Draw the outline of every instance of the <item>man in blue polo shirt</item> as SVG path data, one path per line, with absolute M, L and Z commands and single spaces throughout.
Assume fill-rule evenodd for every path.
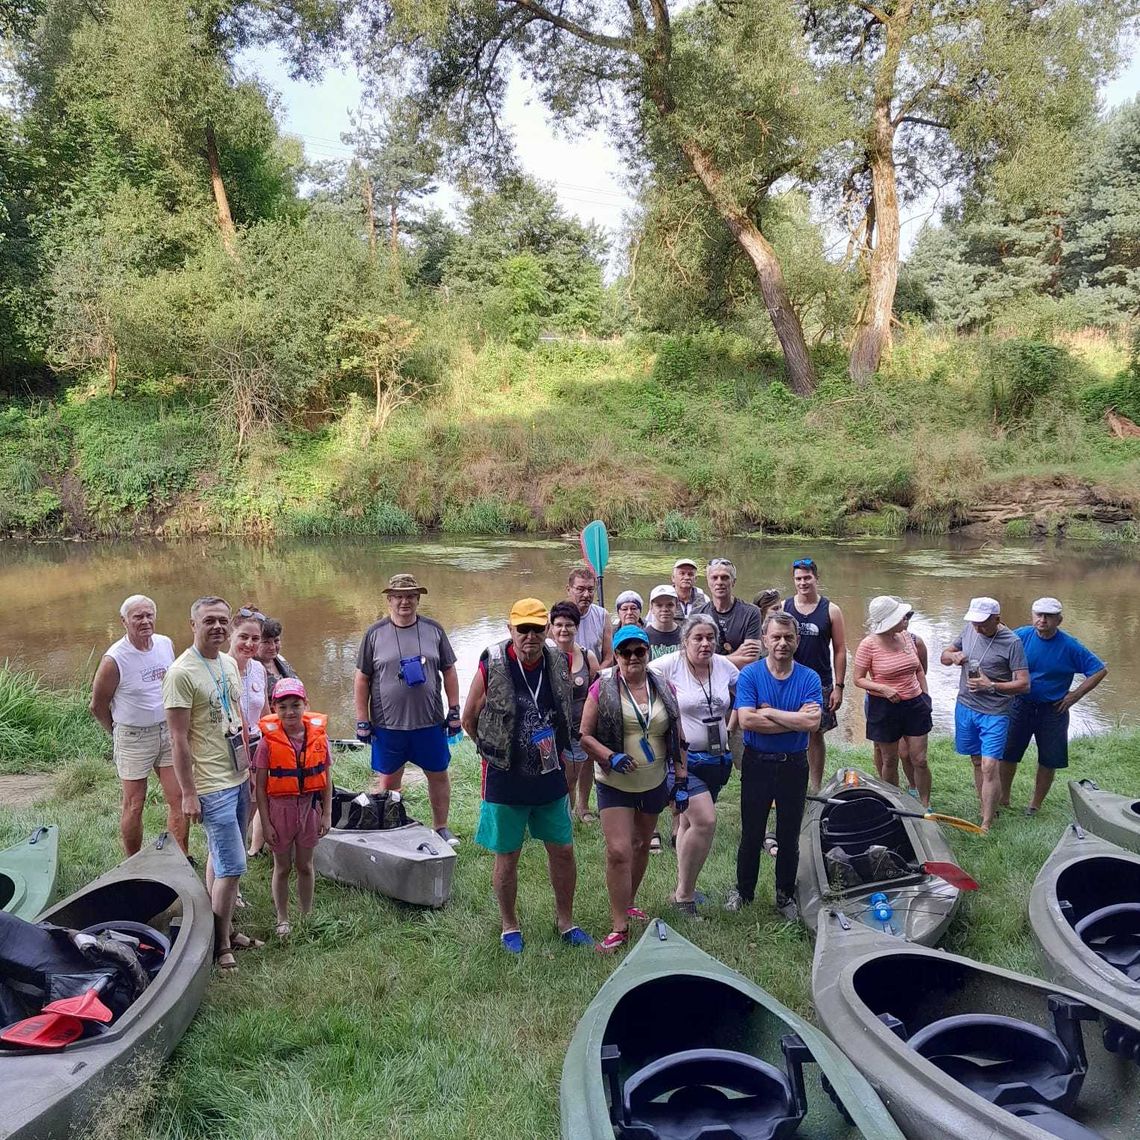
M 808 786 L 808 734 L 819 729 L 823 696 L 822 685 L 817 672 L 793 660 L 799 640 L 799 624 L 791 614 L 779 611 L 770 614 L 763 625 L 763 639 L 767 656 L 746 666 L 738 676 L 735 707 L 745 737 L 741 770 L 741 836 L 737 857 L 736 885 L 728 894 L 724 909 L 735 912 L 754 898 L 768 815 L 774 801 L 776 807 L 778 849 L 775 872 L 775 907 L 786 920 L 794 923 L 799 917 L 794 895 L 799 849 L 798 841 Z
M 1032 604 L 1032 624 L 1020 627 L 1014 631 L 1024 645 L 1030 676 L 1030 691 L 1011 702 L 1009 729 L 1001 766 L 1002 804 L 1008 807 L 1013 779 L 1031 738 L 1037 743 L 1038 763 L 1034 792 L 1025 812 L 1027 816 L 1036 816 L 1050 788 L 1057 770 L 1068 766 L 1068 741 L 1069 709 L 1099 684 L 1107 674 L 1106 664 L 1075 638 L 1060 630 L 1062 619 L 1062 603 L 1054 597 L 1042 597 Z M 1084 680 L 1074 689 L 1072 684 L 1077 673 L 1083 674 Z

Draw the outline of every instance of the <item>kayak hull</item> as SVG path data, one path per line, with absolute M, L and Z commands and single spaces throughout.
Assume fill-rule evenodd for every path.
M 942 1018 L 968 1014 L 1013 1018 L 1050 1031 L 1049 995 L 1088 1005 L 1096 1019 L 1082 1023 L 1089 1068 L 1076 1102 L 1066 1111 L 1088 1131 L 1078 1135 L 1117 1140 L 1135 1136 L 1140 1102 L 1140 1065 L 1105 1047 L 1101 1035 L 1105 1029 L 1124 1035 L 1127 1051 L 1140 1046 L 1140 1020 L 1118 1012 L 1098 1000 L 1043 981 L 927 947 L 908 945 L 828 912 L 820 918 L 813 969 L 813 1000 L 820 1025 L 843 1047 L 880 1096 L 909 1140 L 950 1137 L 966 1140 L 1042 1140 L 1049 1133 L 984 1098 L 943 1071 L 906 1042 L 908 1037 L 931 1031 Z M 897 1034 L 879 1016 L 896 1017 L 902 1026 Z
M 814 932 L 822 910 L 839 905 L 851 919 L 880 930 L 884 927 L 871 916 L 869 899 L 874 892 L 885 891 L 894 912 L 889 924 L 892 932 L 909 941 L 925 945 L 936 945 L 949 925 L 959 905 L 961 892 L 940 878 L 914 871 L 899 878 L 860 882 L 847 890 L 835 891 L 829 882 L 825 854 L 830 844 L 822 829 L 832 806 L 808 800 L 800 832 L 800 856 L 797 874 L 797 900 L 802 918 Z M 938 823 L 912 818 L 898 818 L 890 844 L 905 861 L 916 867 L 927 861 L 958 863 Z M 917 801 L 896 787 L 860 771 L 842 769 L 821 789 L 820 797 L 844 800 L 870 795 L 903 812 L 914 813 L 922 810 Z M 849 786 L 845 781 L 849 772 L 855 772 L 859 782 Z
M 751 981 L 700 950 L 657 919 L 628 956 L 611 975 L 582 1016 L 567 1051 L 560 1088 L 561 1133 L 563 1140 L 614 1140 L 601 1054 L 603 1046 L 614 1045 L 620 1052 L 624 1078 L 643 1065 L 681 1050 L 696 1048 L 722 1048 L 748 1053 L 779 1064 L 781 1036 L 796 1033 L 810 1050 L 814 1062 L 803 1066 L 808 1113 L 798 1134 L 822 1140 L 900 1140 L 901 1134 L 876 1096 L 840 1050 L 820 1032 Z M 824 1076 L 854 1122 L 846 1121 L 822 1085 Z
M 29 921 L 34 920 L 48 904 L 54 892 L 58 866 L 58 826 L 39 827 L 26 839 L 0 852 L 0 909 Z
M 1130 851 L 1140 853 L 1140 799 L 1119 795 L 1099 788 L 1093 780 L 1069 781 L 1069 788 L 1075 819 L 1083 827 L 1096 835 Z
M 1140 916 L 1140 856 L 1083 830 L 1079 825 L 1070 825 L 1037 876 L 1030 894 L 1029 909 L 1030 923 L 1044 974 L 1065 986 L 1086 993 L 1131 1016 L 1140 1017 L 1140 980 L 1135 980 L 1097 954 L 1076 931 L 1077 923 L 1107 906 L 1132 903 Z
M 314 854 L 314 866 L 318 873 L 335 881 L 373 891 L 391 898 L 416 905 L 437 908 L 444 906 L 450 896 L 456 855 L 454 850 L 432 830 L 418 822 L 402 827 L 373 831 L 332 830 L 320 840 Z
M 158 840 L 44 913 L 41 920 L 78 930 L 102 920 L 127 919 L 144 922 L 175 936 L 167 960 L 148 988 L 102 1036 L 83 1039 L 57 1053 L 0 1051 L 0 1086 L 4 1094 L 4 1113 L 0 1115 L 0 1136 L 6 1140 L 59 1140 L 84 1133 L 92 1119 L 103 1111 L 115 1112 L 115 1099 L 171 1054 L 198 1009 L 208 981 L 213 949 L 213 917 L 206 889 L 173 840 Z

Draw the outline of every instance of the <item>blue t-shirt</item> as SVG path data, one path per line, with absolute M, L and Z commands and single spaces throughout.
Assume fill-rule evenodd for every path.
M 1074 637 L 1058 629 L 1052 638 L 1042 639 L 1032 625 L 1017 628 L 1015 632 L 1024 645 L 1030 676 L 1030 689 L 1026 697 L 1031 701 L 1045 703 L 1061 700 L 1070 690 L 1075 674 L 1079 673 L 1087 677 L 1105 668 L 1105 664 Z
M 805 703 L 812 702 L 822 704 L 822 685 L 818 674 L 813 670 L 797 662 L 793 662 L 793 672 L 784 681 L 773 676 L 765 659 L 748 664 L 741 671 L 737 681 L 735 708 L 755 709 L 765 704 L 782 711 L 798 712 Z M 746 745 L 763 752 L 797 752 L 805 750 L 808 744 L 808 732 L 788 732 L 773 734 L 745 731 L 743 739 Z

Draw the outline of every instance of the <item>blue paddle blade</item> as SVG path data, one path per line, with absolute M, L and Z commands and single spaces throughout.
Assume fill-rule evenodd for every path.
M 594 520 L 586 525 L 581 532 L 581 545 L 583 556 L 590 565 L 599 576 L 603 574 L 609 558 L 609 547 L 608 534 L 605 524 L 599 520 Z

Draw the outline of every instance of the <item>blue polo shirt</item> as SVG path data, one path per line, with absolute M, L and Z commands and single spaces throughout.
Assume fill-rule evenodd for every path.
M 813 701 L 822 705 L 822 686 L 819 676 L 814 670 L 795 661 L 790 676 L 782 680 L 775 677 L 768 668 L 767 661 L 763 659 L 745 666 L 738 677 L 735 708 L 755 709 L 765 704 L 781 711 L 798 712 L 804 704 Z M 745 730 L 743 737 L 745 744 L 758 751 L 769 752 L 797 752 L 805 750 L 808 744 L 808 732 L 788 732 L 776 734 L 764 734 Z
M 1087 677 L 1105 668 L 1105 664 L 1094 654 L 1075 638 L 1059 629 L 1048 639 L 1042 639 L 1032 625 L 1017 628 L 1015 632 L 1024 645 L 1030 676 L 1030 689 L 1025 698 L 1035 702 L 1045 703 L 1059 701 L 1069 692 L 1075 675 L 1079 673 Z

